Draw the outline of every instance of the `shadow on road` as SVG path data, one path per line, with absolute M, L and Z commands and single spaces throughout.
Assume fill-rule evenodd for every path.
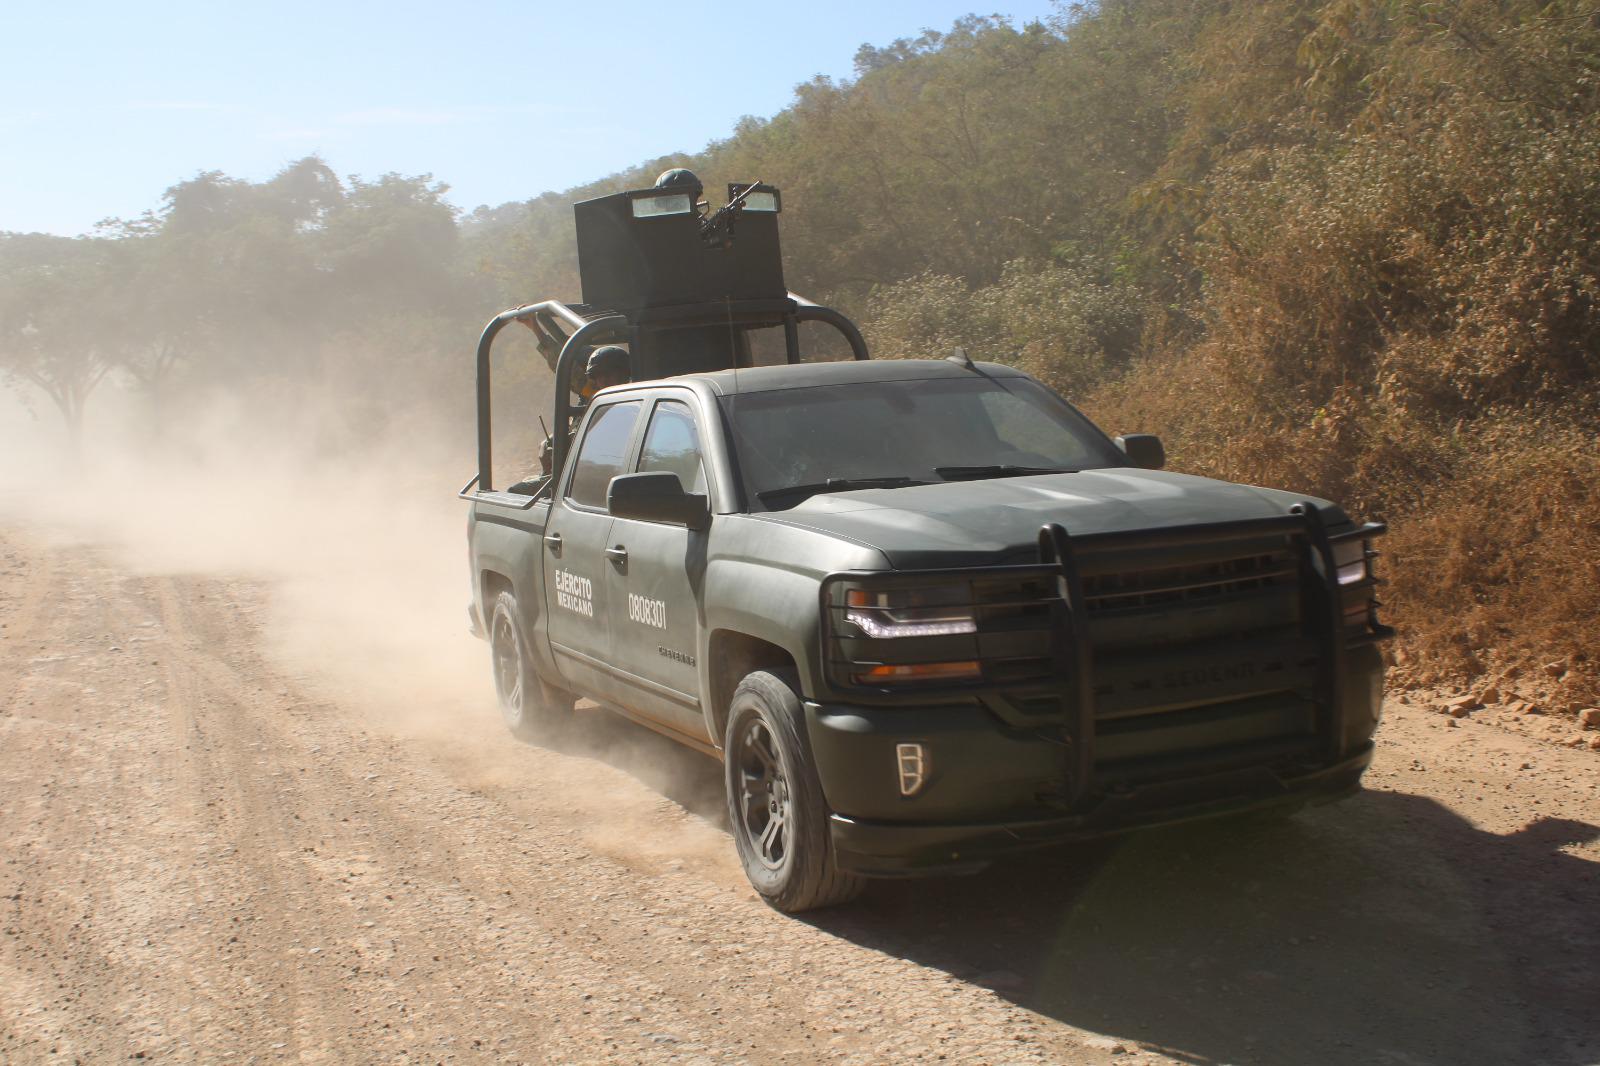
M 1600 837 L 1600 827 L 1548 819 L 1506 836 L 1481 832 L 1432 799 L 1376 792 L 1281 823 L 1214 823 L 1164 830 L 1006 865 L 969 879 L 882 885 L 852 910 L 820 914 L 813 923 L 846 938 L 961 976 L 1042 1014 L 1199 1063 L 1592 1063 L 1600 1059 L 1600 1018 L 1594 1009 L 1600 977 L 1600 865 L 1563 853 L 1560 845 Z
M 1600 1062 L 1600 864 L 1566 853 L 1563 845 L 1600 838 L 1600 826 L 1546 818 L 1508 835 L 1483 832 L 1432 799 L 1403 793 L 1371 792 L 1279 822 L 1235 821 L 1179 827 L 1027 857 L 967 878 L 876 883 L 858 904 L 805 917 L 816 927 L 877 950 L 949 972 L 1041 1014 L 1197 1063 L 1543 1063 L 1570 1066 Z M 712 760 L 608 715 L 596 714 L 568 750 L 604 759 L 686 808 L 725 828 L 720 767 Z

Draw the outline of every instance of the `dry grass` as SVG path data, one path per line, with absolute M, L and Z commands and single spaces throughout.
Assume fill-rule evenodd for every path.
M 1443 426 L 1412 420 L 1386 402 L 1347 389 L 1296 419 L 1265 415 L 1259 385 L 1252 387 L 1236 362 L 1203 348 L 1182 359 L 1152 361 L 1117 383 L 1086 398 L 1085 406 L 1108 429 L 1160 431 L 1167 439 L 1173 468 L 1238 481 L 1302 490 L 1340 502 L 1358 519 L 1386 520 L 1392 532 L 1382 545 L 1385 615 L 1401 632 L 1395 648 L 1401 683 L 1468 683 L 1475 679 L 1536 676 L 1553 705 L 1600 703 L 1600 667 L 1590 649 L 1600 647 L 1600 443 L 1591 422 L 1577 412 L 1514 412 Z M 1560 678 L 1545 668 L 1562 663 Z

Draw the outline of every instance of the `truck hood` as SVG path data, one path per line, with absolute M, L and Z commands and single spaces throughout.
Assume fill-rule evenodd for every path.
M 818 494 L 787 510 L 751 516 L 813 530 L 879 549 L 896 569 L 918 569 L 1030 562 L 1037 558 L 1038 533 L 1043 524 L 1057 521 L 1072 535 L 1125 532 L 1284 515 L 1294 503 L 1309 500 L 1319 507 L 1329 527 L 1343 525 L 1349 520 L 1337 506 L 1308 496 L 1163 471 L 1117 468 L 1069 473 Z

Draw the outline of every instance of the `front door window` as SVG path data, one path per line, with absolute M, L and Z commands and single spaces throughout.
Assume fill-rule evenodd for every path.
M 611 479 L 622 473 L 640 404 L 636 401 L 609 405 L 596 412 L 582 441 L 567 492 L 568 500 L 581 507 L 603 511 L 607 504 L 607 493 Z
M 686 404 L 675 401 L 664 401 L 658 404 L 652 416 L 642 450 L 638 468 L 639 472 L 667 471 L 677 474 L 685 492 L 704 495 L 706 482 L 698 434 L 692 413 Z

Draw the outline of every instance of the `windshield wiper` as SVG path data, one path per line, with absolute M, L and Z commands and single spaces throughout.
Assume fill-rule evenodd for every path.
M 876 488 L 894 488 L 929 484 L 924 481 L 902 476 L 865 478 L 831 478 L 823 482 L 790 486 L 757 492 L 757 496 L 764 502 L 783 497 Z
M 1069 473 L 1075 473 L 1079 471 L 1062 468 L 1034 467 L 1004 464 L 1000 465 L 966 466 L 944 466 L 935 468 L 935 472 L 946 480 L 961 480 Z

